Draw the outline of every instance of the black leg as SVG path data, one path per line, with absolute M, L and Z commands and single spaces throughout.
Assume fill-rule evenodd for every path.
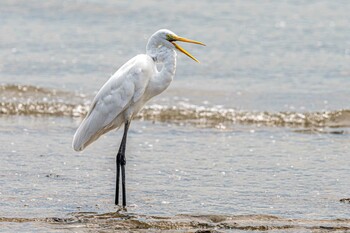
M 126 205 L 126 194 L 125 179 L 125 166 L 126 162 L 125 159 L 125 155 L 123 160 L 123 157 L 122 160 L 121 164 L 122 178 L 122 186 L 123 202 L 123 207 L 127 206 Z
M 120 145 L 118 153 L 116 160 L 117 169 L 116 182 L 116 183 L 115 204 L 118 205 L 119 203 L 119 189 L 120 171 L 121 169 L 122 177 L 122 187 L 123 203 L 123 207 L 127 206 L 126 205 L 126 196 L 125 177 L 125 166 L 126 162 L 125 155 L 126 143 L 127 135 L 130 123 L 129 121 L 126 121 L 124 128 L 124 132 L 121 144 Z
M 118 154 L 116 158 L 116 168 L 117 172 L 116 177 L 116 185 L 115 200 L 115 205 L 118 205 L 119 203 L 119 185 L 120 169 L 120 154 L 118 151 Z

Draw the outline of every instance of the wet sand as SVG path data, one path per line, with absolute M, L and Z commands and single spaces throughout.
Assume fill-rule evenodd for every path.
M 295 219 L 282 218 L 271 215 L 177 215 L 170 217 L 150 216 L 134 214 L 121 211 L 121 212 L 104 213 L 100 214 L 92 212 L 82 212 L 72 213 L 70 217 L 62 218 L 8 218 L 0 217 L 0 225 L 5 222 L 7 229 L 13 229 L 22 230 L 26 229 L 32 231 L 50 229 L 51 232 L 62 231 L 87 232 L 122 232 L 126 231 L 139 232 L 231 232 L 235 230 L 246 232 L 254 231 L 255 232 L 263 231 L 286 232 L 346 232 L 350 231 L 350 219 L 315 220 Z
M 350 5 L 339 1 L 215 1 L 197 1 L 194 8 L 188 1 L 161 2 L 157 1 L 77 1 L 37 0 L 27 1 L 4 0 L 0 2 L 1 35 L 0 62 L 0 143 L 0 232 L 165 232 L 253 232 L 262 231 L 285 232 L 349 232 L 350 210 L 349 206 L 350 188 L 350 120 L 349 63 L 350 55 L 348 30 Z M 201 61 L 200 66 L 184 56 L 178 55 L 178 69 L 174 81 L 167 91 L 150 102 L 131 125 L 127 157 L 128 212 L 117 212 L 113 204 L 115 183 L 115 154 L 123 132 L 114 132 L 104 136 L 82 153 L 75 153 L 71 148 L 72 137 L 96 92 L 113 73 L 132 56 L 144 52 L 147 39 L 154 31 L 166 27 L 181 35 L 202 41 L 209 45 L 204 49 L 191 46 L 185 47 Z

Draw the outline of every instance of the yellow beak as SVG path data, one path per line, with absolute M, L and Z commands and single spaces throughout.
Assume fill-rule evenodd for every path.
M 172 35 L 172 40 L 171 42 L 178 50 L 186 55 L 195 61 L 199 63 L 199 61 L 193 56 L 183 48 L 179 46 L 179 45 L 174 42 L 175 41 L 180 41 L 190 43 L 197 44 L 205 46 L 205 44 L 201 42 L 185 38 L 177 36 Z

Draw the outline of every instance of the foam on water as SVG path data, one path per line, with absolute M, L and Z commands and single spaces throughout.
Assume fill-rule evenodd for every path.
M 241 124 L 245 125 L 254 124 L 267 126 L 286 127 L 302 127 L 306 128 L 317 127 L 350 127 L 350 110 L 344 109 L 332 111 L 314 112 L 296 112 L 290 111 L 286 112 L 248 111 L 218 106 L 209 107 L 195 105 L 183 102 L 177 102 L 175 106 L 170 106 L 154 104 L 148 105 L 139 113 L 137 119 L 184 124 L 191 124 L 204 127 L 226 128 L 236 124 Z M 81 117 L 87 113 L 90 104 L 89 99 L 82 94 L 66 92 L 53 89 L 44 88 L 33 86 L 11 85 L 4 85 L 0 87 L 2 94 L 2 99 L 0 103 L 0 115 L 16 115 L 41 116 L 58 116 Z
M 304 232 L 349 231 L 349 159 L 350 123 L 349 60 L 349 17 L 350 5 L 340 1 L 205 1 L 115 1 L 111 0 L 99 1 L 84 0 L 78 1 L 34 0 L 30 1 L 2 0 L 0 4 L 1 33 L 0 56 L 0 133 L 1 144 L 0 181 L 0 230 L 12 232 L 120 231 L 163 232 L 220 232 L 245 231 Z M 115 158 L 122 131 L 108 133 L 82 153 L 75 153 L 71 148 L 72 137 L 81 120 L 88 110 L 94 94 L 120 66 L 136 54 L 144 53 L 147 40 L 152 33 L 164 26 L 183 36 L 199 40 L 208 44 L 205 49 L 189 45 L 184 46 L 200 60 L 199 65 L 179 53 L 175 79 L 167 91 L 147 104 L 131 126 L 127 149 L 127 175 L 128 213 L 117 213 L 114 206 Z

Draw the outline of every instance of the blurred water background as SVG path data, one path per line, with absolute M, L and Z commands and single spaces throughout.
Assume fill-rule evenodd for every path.
M 128 212 L 148 216 L 176 216 L 180 214 L 247 215 L 267 215 L 304 220 L 349 219 L 349 205 L 338 200 L 350 197 L 349 151 L 350 131 L 350 67 L 350 4 L 346 1 L 208 1 L 116 1 L 108 0 L 24 1 L 2 0 L 0 4 L 0 138 L 1 145 L 0 174 L 0 218 L 35 218 L 64 217 L 76 212 L 110 213 L 116 210 L 113 204 L 115 171 L 115 156 L 121 137 L 121 132 L 113 132 L 104 136 L 81 153 L 74 152 L 71 148 L 72 137 L 96 92 L 119 67 L 136 54 L 144 53 L 148 37 L 160 28 L 167 28 L 182 36 L 204 42 L 207 46 L 183 45 L 202 63 L 198 64 L 179 53 L 176 77 L 168 90 L 150 102 L 131 125 L 127 150 L 127 170 Z M 13 224 L 3 220 L 0 224 L 12 230 Z M 17 230 L 23 230 L 28 225 L 19 225 Z M 35 224 L 28 229 L 39 230 Z

